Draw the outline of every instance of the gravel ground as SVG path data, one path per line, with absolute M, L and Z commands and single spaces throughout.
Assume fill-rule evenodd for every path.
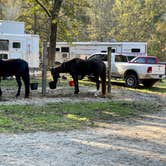
M 165 108 L 157 113 L 150 114 L 145 114 L 137 118 L 124 121 L 117 122 L 101 123 L 99 128 L 89 128 L 85 130 L 79 131 L 78 130 L 66 132 L 54 132 L 56 133 L 48 132 L 25 133 L 17 134 L 0 134 L 0 166 L 141 166 L 165 166 L 166 164 L 166 108 Z M 0 104 L 44 104 L 48 102 L 66 102 L 95 101 L 104 102 L 110 100 L 109 98 L 92 97 L 93 90 L 89 90 L 88 95 L 80 94 L 78 97 L 70 96 L 63 90 L 59 90 L 59 92 L 64 94 L 60 98 L 57 90 L 57 94 L 52 97 L 51 92 L 47 92 L 51 95 L 45 98 L 35 96 L 30 99 L 17 99 L 13 100 L 9 97 L 2 98 Z M 150 95 L 123 90 L 112 90 L 112 100 L 128 100 L 137 101 L 135 100 L 147 101 L 145 100 L 156 102 L 161 104 L 165 104 L 165 96 Z

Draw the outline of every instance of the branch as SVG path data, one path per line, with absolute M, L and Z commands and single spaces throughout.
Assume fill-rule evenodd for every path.
M 34 0 L 42 7 L 40 8 L 44 8 L 43 9 L 47 14 L 50 18 L 51 16 L 51 14 L 44 5 L 40 2 L 38 1 L 40 0 Z

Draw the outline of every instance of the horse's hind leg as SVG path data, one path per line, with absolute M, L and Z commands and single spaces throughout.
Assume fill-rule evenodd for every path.
M 75 89 L 74 94 L 78 94 L 79 92 L 78 78 L 78 76 L 76 75 L 72 75 L 72 77 L 74 81 L 74 87 Z
M 18 84 L 18 90 L 16 96 L 16 97 L 20 96 L 21 87 L 22 85 L 21 81 L 20 76 L 16 76 L 17 86 Z
M 2 91 L 0 86 L 0 98 L 2 95 Z M 1 76 L 0 78 L 0 83 L 1 81 Z
M 106 74 L 104 73 L 101 77 L 100 75 L 102 86 L 102 96 L 105 96 L 106 94 Z
M 2 91 L 0 87 L 0 98 L 2 95 Z
M 22 78 L 25 86 L 25 98 L 28 98 L 29 97 L 30 89 L 29 84 L 30 86 L 30 82 L 29 73 L 27 76 L 23 76 Z

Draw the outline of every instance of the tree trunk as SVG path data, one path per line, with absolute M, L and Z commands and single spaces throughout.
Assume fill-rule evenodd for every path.
M 51 21 L 51 28 L 50 39 L 49 54 L 48 59 L 48 63 L 49 67 L 53 67 L 54 66 L 55 58 L 56 48 L 56 44 L 57 30 L 57 23 L 52 23 Z
M 50 29 L 51 27 L 50 38 L 49 54 L 48 64 L 51 68 L 52 67 L 54 66 L 56 50 L 56 45 L 57 31 L 58 21 L 58 17 L 62 2 L 64 1 L 62 0 L 54 0 L 53 7 L 51 14 L 51 23 L 50 27 L 51 25 Z

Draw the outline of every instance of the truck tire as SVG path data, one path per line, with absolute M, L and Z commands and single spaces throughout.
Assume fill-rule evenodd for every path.
M 143 80 L 142 83 L 143 84 L 145 88 L 150 88 L 159 80 L 153 80 L 149 79 L 151 80 Z
M 125 78 L 125 84 L 127 87 L 134 88 L 138 87 L 138 79 L 136 75 L 132 74 L 128 74 Z

